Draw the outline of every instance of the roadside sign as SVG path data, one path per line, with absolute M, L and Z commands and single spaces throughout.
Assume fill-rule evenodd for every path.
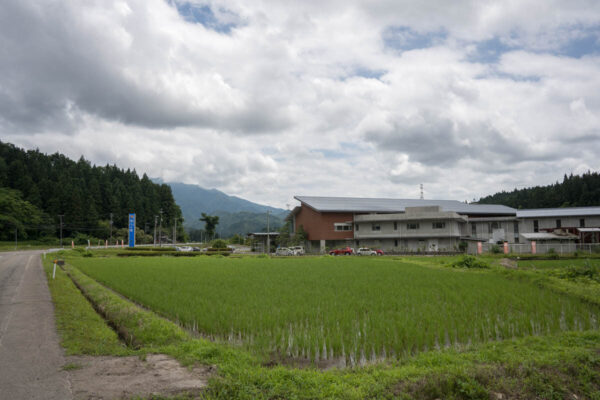
M 136 215 L 135 213 L 131 213 L 130 215 L 129 213 L 129 247 L 133 248 L 134 246 L 135 248 L 135 228 L 136 224 L 135 223 L 136 219 Z

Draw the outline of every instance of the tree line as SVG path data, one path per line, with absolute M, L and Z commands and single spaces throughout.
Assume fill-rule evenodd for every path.
M 136 224 L 140 231 L 151 235 L 155 221 L 162 217 L 163 231 L 171 235 L 173 225 L 177 222 L 177 235 L 182 238 L 184 234 L 182 212 L 175 202 L 169 185 L 153 183 L 145 174 L 140 178 L 135 170 L 121 169 L 114 165 L 99 166 L 93 165 L 82 157 L 76 162 L 59 153 L 48 155 L 36 150 L 24 150 L 12 144 L 0 142 L 0 241 L 14 238 L 15 228 L 21 238 L 38 239 L 45 237 L 56 237 L 60 234 L 61 220 L 63 237 L 83 235 L 104 239 L 116 234 L 122 235 L 128 227 L 128 213 L 136 213 Z
M 589 171 L 581 175 L 564 175 L 563 181 L 547 186 L 537 186 L 529 188 L 520 189 L 516 189 L 510 192 L 503 191 L 492 195 L 481 198 L 477 203 L 486 204 L 501 204 L 519 209 L 524 208 L 548 208 L 567 207 L 600 206 L 600 173 Z

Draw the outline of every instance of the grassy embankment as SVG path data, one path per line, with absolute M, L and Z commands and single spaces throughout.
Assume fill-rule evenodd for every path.
M 73 268 L 73 276 L 91 299 L 102 308 L 104 304 L 112 304 L 115 314 L 104 314 L 136 338 L 129 343 L 138 346 L 138 353 L 159 351 L 173 355 L 185 363 L 201 362 L 218 365 L 219 375 L 212 380 L 207 396 L 211 398 L 369 398 L 404 397 L 427 398 L 487 398 L 492 391 L 512 396 L 558 398 L 571 393 L 590 398 L 598 397 L 600 358 L 597 351 L 600 338 L 598 331 L 572 332 L 507 340 L 469 346 L 454 346 L 440 350 L 419 351 L 416 355 L 406 354 L 393 360 L 368 366 L 327 371 L 308 369 L 300 370 L 281 366 L 264 367 L 265 357 L 240 347 L 174 334 L 178 328 L 166 336 L 177 338 L 173 342 L 156 340 L 162 329 L 152 328 L 150 321 L 140 324 L 143 318 L 130 303 L 118 296 L 110 297 L 104 289 Z M 456 275 L 462 282 L 472 280 L 478 284 L 482 275 L 498 284 L 499 271 L 468 272 L 402 265 L 402 271 L 415 273 L 415 268 L 420 268 L 430 278 L 429 273 L 442 274 L 445 279 Z M 249 266 L 250 260 L 211 259 L 210 264 L 219 263 L 217 271 L 226 272 L 231 262 L 236 269 L 261 269 L 260 265 Z M 67 342 L 85 341 L 90 349 L 99 338 L 65 338 L 64 331 L 72 328 L 63 326 L 59 318 L 59 325 L 68 350 L 79 348 Z M 370 277 L 374 272 L 386 274 L 386 265 L 399 263 L 389 260 L 373 261 L 380 264 L 367 265 Z M 87 304 L 74 286 L 70 288 L 60 287 L 60 291 L 72 293 L 70 302 Z M 298 269 L 299 264 L 282 259 L 276 268 L 283 268 L 287 274 Z M 120 354 L 133 351 L 118 346 L 103 348 L 107 354 Z M 545 292 L 518 276 L 515 283 L 519 286 L 527 286 L 534 292 Z M 88 259 L 71 259 L 70 263 L 81 265 L 89 272 L 92 262 Z M 216 283 L 206 268 L 199 268 L 203 275 L 208 274 L 214 287 L 224 289 L 223 282 Z M 580 302 L 576 295 L 565 296 L 562 305 Z M 213 306 L 218 306 L 224 297 L 212 297 Z M 297 274 L 287 284 L 296 283 L 303 277 Z M 143 279 L 152 281 L 152 266 Z M 150 332 L 134 332 L 135 326 L 141 326 Z M 166 258 L 162 260 L 167 268 L 175 260 Z M 135 275 L 124 278 L 135 286 Z M 57 314 L 65 313 L 57 300 Z M 335 261 L 330 259 L 316 259 L 327 264 Z M 193 260 L 176 260 L 181 265 Z M 273 260 L 253 260 L 267 264 Z M 147 317 L 167 322 L 151 314 Z M 450 279 L 451 288 L 459 282 Z M 362 296 L 372 297 L 377 293 L 371 292 Z M 332 289 L 330 282 L 321 289 Z M 429 311 L 439 314 L 434 306 Z M 350 269 L 349 273 L 356 274 L 356 270 Z

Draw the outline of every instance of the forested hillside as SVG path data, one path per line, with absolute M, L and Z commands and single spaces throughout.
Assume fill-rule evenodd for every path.
M 478 203 L 487 204 L 501 204 L 515 208 L 541 208 L 595 206 L 600 206 L 600 174 L 596 172 L 588 172 L 581 175 L 565 175 L 562 182 L 558 182 L 552 185 L 546 186 L 538 186 L 530 188 L 520 189 L 516 189 L 510 192 L 501 192 L 480 199 Z
M 128 214 L 135 212 L 137 227 L 151 234 L 154 227 L 155 216 L 162 215 L 162 224 L 164 232 L 178 220 L 179 235 L 183 235 L 181 210 L 175 202 L 169 186 L 165 184 L 155 184 L 145 174 L 140 178 L 135 171 L 121 169 L 114 165 L 94 166 L 83 158 L 76 162 L 58 153 L 47 155 L 35 150 L 26 151 L 8 143 L 0 143 L 0 240 L 14 239 L 15 227 L 22 238 L 56 237 L 59 232 L 61 214 L 63 225 L 63 236 L 87 235 L 97 238 L 107 238 L 112 232 L 113 236 L 123 235 L 128 223 Z M 28 213 L 19 212 L 26 206 Z M 113 224 L 111 230 L 111 213 Z

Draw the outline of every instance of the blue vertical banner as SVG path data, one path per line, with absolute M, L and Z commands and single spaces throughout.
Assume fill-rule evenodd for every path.
M 136 219 L 136 215 L 137 214 L 133 213 L 129 215 L 129 247 L 133 248 L 134 246 L 135 248 L 135 235 Z

